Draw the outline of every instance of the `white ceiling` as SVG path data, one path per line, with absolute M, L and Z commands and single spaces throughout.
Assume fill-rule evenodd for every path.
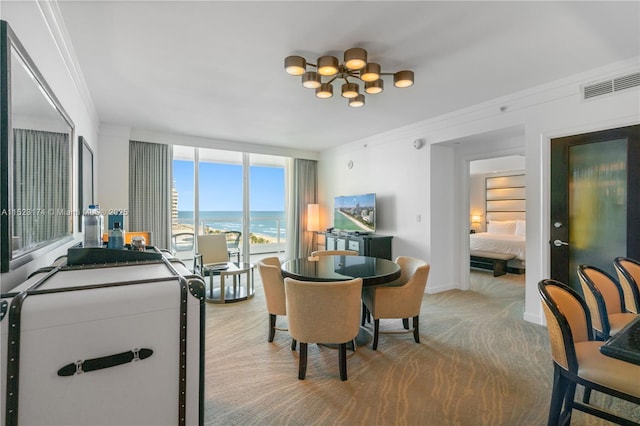
M 346 143 L 561 78 L 640 55 L 640 1 L 537 2 L 443 2 L 431 1 L 389 2 L 233 1 L 58 1 L 60 8 L 101 122 L 131 126 L 135 129 L 317 151 Z M 380 63 L 384 73 L 407 69 L 415 71 L 416 85 L 407 89 L 395 89 L 390 80 L 385 81 L 385 91 L 379 95 L 367 95 L 365 108 L 351 109 L 339 95 L 327 100 L 316 100 L 312 90 L 302 88 L 300 80 L 283 72 L 283 59 L 290 54 L 302 55 L 315 64 L 317 56 L 332 54 L 339 57 L 350 47 L 364 47 L 369 53 L 369 59 Z

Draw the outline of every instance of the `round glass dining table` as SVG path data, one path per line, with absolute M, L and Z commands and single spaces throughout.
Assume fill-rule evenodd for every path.
M 379 258 L 363 256 L 356 256 L 335 255 L 331 256 L 319 256 L 315 258 L 300 258 L 288 260 L 282 263 L 282 276 L 305 281 L 338 281 L 363 278 L 363 287 L 379 285 L 390 282 L 400 277 L 401 271 L 399 265 L 390 260 Z
M 301 258 L 293 259 L 283 262 L 281 267 L 283 276 L 303 281 L 311 281 L 324 282 L 348 280 L 355 278 L 363 278 L 363 287 L 374 286 L 390 282 L 400 277 L 401 270 L 398 264 L 386 259 L 362 256 L 331 255 L 333 256 L 320 256 L 313 258 Z M 355 339 L 355 345 L 360 346 L 366 345 L 371 340 L 371 336 L 367 330 L 362 327 Z M 337 346 L 325 343 L 326 346 Z

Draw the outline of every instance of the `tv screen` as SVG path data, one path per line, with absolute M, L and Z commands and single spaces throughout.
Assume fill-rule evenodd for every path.
M 376 196 L 374 192 L 367 194 L 340 196 L 334 198 L 334 228 L 338 230 L 353 232 L 357 231 L 363 233 L 375 232 L 376 224 Z

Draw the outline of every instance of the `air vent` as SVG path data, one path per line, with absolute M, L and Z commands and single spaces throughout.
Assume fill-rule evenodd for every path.
M 596 83 L 590 84 L 583 86 L 583 95 L 584 99 L 588 99 L 607 94 L 631 88 L 640 86 L 640 72 L 639 72 Z

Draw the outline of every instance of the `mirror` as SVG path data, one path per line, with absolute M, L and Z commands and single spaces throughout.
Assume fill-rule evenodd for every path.
M 0 22 L 1 73 L 0 82 L 2 95 L 0 101 L 0 161 L 1 165 L 0 190 L 1 272 L 7 272 L 72 239 L 74 217 L 72 187 L 74 125 L 5 20 Z
M 78 163 L 79 177 L 78 182 L 79 200 L 78 204 L 83 210 L 88 207 L 88 205 L 94 203 L 93 196 L 94 191 L 93 182 L 93 172 L 94 168 L 93 159 L 93 152 L 84 137 L 80 136 L 78 139 Z M 79 229 L 82 233 L 82 220 L 79 220 Z

